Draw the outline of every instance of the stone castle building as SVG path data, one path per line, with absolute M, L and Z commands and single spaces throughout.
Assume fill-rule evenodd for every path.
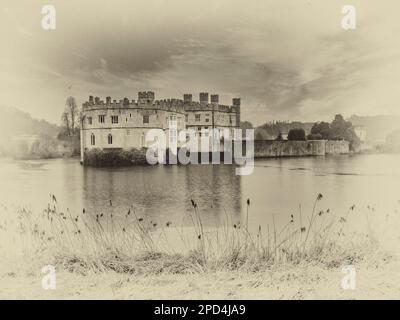
M 209 97 L 209 93 L 200 93 L 198 101 L 193 101 L 192 94 L 184 94 L 183 99 L 172 99 L 156 100 L 154 92 L 148 91 L 146 92 L 139 92 L 137 101 L 126 98 L 116 101 L 107 96 L 105 102 L 98 97 L 89 96 L 89 101 L 83 103 L 81 130 L 81 152 L 82 158 L 86 151 L 94 149 L 109 150 L 118 150 L 141 149 L 148 146 L 145 140 L 146 132 L 150 129 L 162 129 L 168 134 L 170 124 L 174 123 L 178 131 L 187 128 L 195 129 L 200 134 L 201 130 L 206 131 L 213 128 L 232 130 L 240 126 L 240 98 L 234 98 L 231 106 L 219 104 L 219 96 L 214 94 Z

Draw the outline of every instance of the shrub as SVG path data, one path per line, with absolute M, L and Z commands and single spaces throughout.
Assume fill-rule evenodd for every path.
M 293 129 L 289 130 L 288 136 L 288 140 L 295 141 L 305 141 L 306 139 L 305 130 L 303 129 L 299 128 L 297 129 Z
M 307 140 L 321 140 L 323 139 L 322 135 L 318 133 L 319 134 L 314 134 L 312 133 L 307 136 Z
M 147 164 L 146 157 L 146 149 L 141 149 L 119 150 L 121 149 L 113 150 L 107 150 L 105 151 L 97 148 L 85 152 L 85 158 L 84 160 L 86 165 L 95 166 L 127 166 L 137 164 Z
M 321 139 L 323 139 L 330 140 L 332 137 L 331 129 L 330 128 L 330 124 L 326 122 L 318 122 L 314 124 L 311 130 L 311 134 L 315 135 L 317 134 L 321 135 Z M 317 139 L 313 139 L 314 140 L 319 140 Z M 313 140 L 311 139 L 309 139 L 309 140 Z

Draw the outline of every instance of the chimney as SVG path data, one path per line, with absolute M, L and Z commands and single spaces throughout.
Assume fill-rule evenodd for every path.
M 95 104 L 98 105 L 100 104 L 100 98 L 99 97 L 95 97 Z
M 215 103 L 218 104 L 219 102 L 219 95 L 217 94 L 212 94 L 211 97 L 211 103 Z
M 152 91 L 147 91 L 147 96 L 148 102 L 153 102 L 155 99 L 155 93 Z
M 184 94 L 183 97 L 184 102 L 192 102 L 192 94 Z
M 208 103 L 208 93 L 206 92 L 201 92 L 199 95 L 200 104 L 201 103 Z
M 240 107 L 241 103 L 241 99 L 239 98 L 233 98 L 232 101 L 233 106 Z
M 143 103 L 150 103 L 154 101 L 155 100 L 155 96 L 154 92 L 150 91 L 144 91 L 142 92 L 138 92 L 138 102 Z
M 106 104 L 109 105 L 111 104 L 111 98 L 112 97 L 108 96 L 106 98 Z

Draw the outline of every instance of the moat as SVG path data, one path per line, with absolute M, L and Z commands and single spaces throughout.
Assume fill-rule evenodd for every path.
M 78 159 L 66 159 L 22 161 L 1 160 L 0 173 L 1 204 L 28 205 L 33 209 L 40 210 L 46 207 L 49 200 L 49 194 L 54 194 L 60 207 L 72 213 L 85 208 L 86 212 L 99 213 L 112 211 L 116 216 L 125 214 L 131 205 L 138 216 L 149 218 L 161 225 L 169 221 L 176 225 L 191 225 L 188 212 L 192 210 L 191 199 L 196 201 L 205 224 L 214 225 L 225 218 L 226 214 L 232 217 L 233 221 L 242 221 L 247 209 L 246 200 L 250 198 L 249 222 L 253 228 L 270 222 L 273 215 L 278 223 L 284 224 L 290 220 L 290 214 L 298 212 L 300 203 L 304 218 L 310 212 L 316 195 L 323 194 L 323 207 L 344 213 L 353 204 L 360 206 L 369 206 L 390 210 L 399 200 L 400 180 L 399 155 L 380 155 L 345 155 L 314 157 L 256 160 L 254 173 L 249 176 L 236 176 L 234 165 L 143 166 L 110 169 L 86 167 L 81 166 Z

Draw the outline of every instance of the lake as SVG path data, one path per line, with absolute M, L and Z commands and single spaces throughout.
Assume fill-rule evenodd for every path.
M 249 176 L 235 176 L 235 165 L 142 166 L 125 168 L 94 168 L 81 166 L 78 159 L 63 159 L 23 161 L 0 160 L 0 203 L 7 205 L 26 205 L 35 210 L 41 210 L 47 207 L 50 199 L 49 194 L 55 194 L 60 208 L 74 212 L 85 210 L 93 214 L 112 211 L 116 216 L 125 214 L 131 206 L 139 217 L 146 217 L 161 224 L 170 221 L 177 225 L 191 225 L 188 213 L 192 210 L 191 199 L 195 201 L 205 224 L 211 226 L 223 221 L 228 214 L 236 222 L 243 221 L 247 208 L 246 201 L 250 198 L 249 221 L 252 228 L 271 222 L 272 215 L 278 224 L 284 224 L 290 220 L 290 214 L 299 214 L 300 208 L 304 217 L 311 212 L 314 201 L 319 192 L 324 196 L 319 206 L 344 214 L 353 203 L 359 208 L 365 208 L 369 205 L 384 211 L 391 210 L 396 207 L 400 198 L 400 155 L 388 154 L 373 154 L 369 155 L 344 155 L 336 156 L 270 159 L 256 161 L 253 174 Z

